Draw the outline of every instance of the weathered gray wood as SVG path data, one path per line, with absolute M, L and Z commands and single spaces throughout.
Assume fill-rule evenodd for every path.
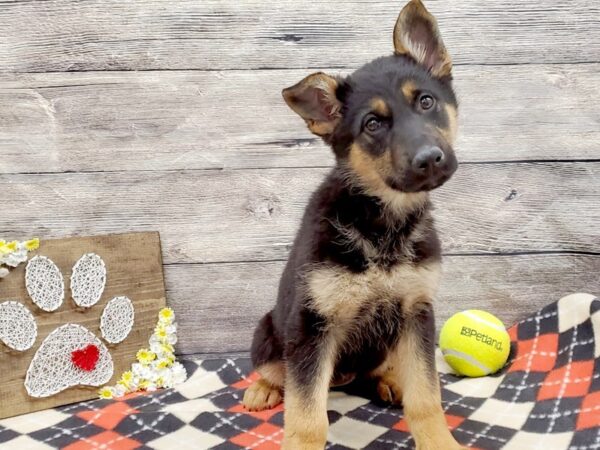
M 159 230 L 163 238 L 164 258 L 167 263 L 264 260 L 282 259 L 286 257 L 308 197 L 329 169 L 303 168 L 223 171 L 142 172 L 30 175 L 8 175 L 0 177 L 0 192 L 4 196 L 0 229 L 0 236 L 15 238 L 36 235 L 43 237 L 79 235 L 125 231 Z M 550 250 L 557 251 L 600 251 L 600 241 L 596 224 L 600 223 L 600 162 L 581 163 L 545 163 L 464 165 L 450 182 L 435 193 L 436 213 L 446 253 L 479 253 Z
M 302 120 L 286 107 L 279 91 L 303 77 L 309 70 L 259 71 L 127 73 L 79 73 L 0 76 L 0 119 L 2 123 L 0 173 L 228 168 L 326 166 L 332 164 L 331 150 L 307 131 Z M 600 64 L 585 65 L 461 67 L 456 70 L 456 82 L 461 101 L 461 126 L 457 148 L 461 161 L 600 158 L 600 110 L 592 99 L 600 97 Z
M 167 3 L 161 0 L 97 0 L 82 2 L 74 0 L 58 0 L 42 2 L 21 1 L 4 2 L 0 11 L 0 59 L 4 71 L 29 72 L 100 70 L 199 69 L 242 69 L 268 67 L 356 66 L 374 57 L 392 52 L 391 32 L 399 11 L 405 2 L 355 0 L 341 3 L 335 0 L 312 2 L 256 0 L 183 0 Z M 512 0 L 429 0 L 426 5 L 437 16 L 448 47 L 456 63 L 553 63 L 598 61 L 600 52 L 600 11 L 595 0 L 516 2 Z
M 444 277 L 436 305 L 438 326 L 452 314 L 461 310 L 473 308 L 485 309 L 497 315 L 508 326 L 532 313 L 547 304 L 573 292 L 600 293 L 600 256 L 563 255 L 547 255 L 448 257 L 444 259 Z M 253 331 L 260 317 L 274 305 L 279 275 L 283 269 L 283 262 L 193 265 L 175 265 L 166 267 L 167 288 L 169 301 L 178 313 L 180 328 L 178 350 L 183 353 L 241 351 L 249 350 Z M 190 280 L 202 280 L 205 287 L 201 288 Z

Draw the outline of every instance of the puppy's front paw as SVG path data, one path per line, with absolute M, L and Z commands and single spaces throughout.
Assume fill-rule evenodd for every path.
M 242 403 L 249 411 L 259 411 L 272 408 L 282 402 L 282 397 L 280 389 L 271 385 L 263 379 L 259 379 L 246 389 Z

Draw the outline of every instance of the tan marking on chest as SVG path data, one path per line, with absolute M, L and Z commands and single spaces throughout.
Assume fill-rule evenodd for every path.
M 368 302 L 402 302 L 407 311 L 417 301 L 432 300 L 438 288 L 441 271 L 440 263 L 421 264 L 423 265 L 402 264 L 388 271 L 376 267 L 371 268 L 360 274 L 356 274 L 339 267 L 316 267 L 307 274 L 307 288 L 311 299 L 309 305 L 320 314 L 330 319 L 335 323 L 343 322 L 355 318 L 362 308 Z

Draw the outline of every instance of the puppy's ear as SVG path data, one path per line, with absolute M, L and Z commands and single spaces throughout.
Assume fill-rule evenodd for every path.
M 338 81 L 334 78 L 322 72 L 318 72 L 308 76 L 295 85 L 283 90 L 282 94 L 288 106 L 305 120 L 310 130 L 315 134 L 321 136 L 325 136 L 331 134 L 335 128 L 341 117 L 340 110 L 342 105 L 336 96 L 336 91 L 338 87 Z
M 411 57 L 418 63 L 427 69 L 435 77 L 445 77 L 451 75 L 452 61 L 442 41 L 436 20 L 427 10 L 421 0 L 411 0 L 401 11 L 396 23 L 393 37 L 394 41 L 395 53 L 399 55 L 406 55 Z

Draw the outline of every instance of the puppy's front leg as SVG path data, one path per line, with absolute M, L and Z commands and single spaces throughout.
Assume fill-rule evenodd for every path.
M 298 344 L 294 344 L 287 352 L 286 358 L 287 366 L 284 402 L 285 409 L 284 416 L 284 439 L 282 447 L 285 450 L 322 450 L 326 443 L 328 426 L 327 409 L 327 401 L 330 382 L 333 374 L 335 359 L 335 351 L 331 336 L 313 336 Z
M 435 366 L 434 346 L 435 330 L 432 305 L 428 302 L 415 304 L 412 314 L 406 320 L 406 328 L 400 340 L 396 362 L 392 366 L 396 368 L 396 374 L 402 394 L 405 415 L 410 430 L 415 441 L 417 450 L 453 450 L 464 449 L 456 441 L 448 429 L 441 403 L 441 395 L 438 375 Z

